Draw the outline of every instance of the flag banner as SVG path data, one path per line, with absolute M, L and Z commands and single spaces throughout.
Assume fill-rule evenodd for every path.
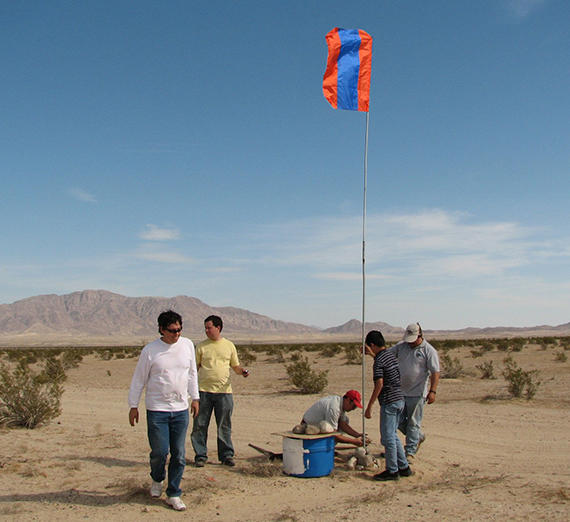
M 372 53 L 372 37 L 363 30 L 349 30 L 334 28 L 326 36 L 328 51 L 327 67 L 323 78 L 323 94 L 332 107 L 338 109 L 368 112 L 369 102 Z

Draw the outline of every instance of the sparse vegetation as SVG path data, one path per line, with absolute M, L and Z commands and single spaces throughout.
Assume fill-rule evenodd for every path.
M 311 369 L 308 357 L 302 357 L 301 359 L 286 366 L 287 374 L 291 382 L 301 393 L 308 394 L 312 394 L 319 393 L 327 387 L 328 383 L 327 374 L 328 376 L 328 370 L 320 372 L 315 371 Z
M 323 348 L 320 352 L 320 355 L 324 357 L 333 357 L 342 352 L 343 346 L 340 344 L 331 344 L 333 345 L 328 345 Z
M 61 397 L 63 393 L 63 383 L 65 379 L 65 374 L 61 360 L 48 359 L 43 370 L 34 372 L 24 360 L 20 361 L 12 371 L 4 362 L 0 367 L 0 425 L 11 427 L 21 427 L 32 429 L 60 415 L 61 411 Z
M 464 373 L 463 366 L 458 357 L 453 358 L 447 353 L 443 353 L 440 358 L 441 368 L 441 378 L 449 378 L 451 379 L 458 378 Z
M 508 384 L 508 390 L 512 397 L 521 398 L 524 392 L 527 400 L 532 399 L 536 393 L 541 383 L 539 376 L 539 372 L 535 370 L 526 371 L 519 367 L 512 357 L 513 356 L 508 356 L 503 361 L 505 365 L 503 371 L 503 375 Z
M 563 351 L 559 352 L 556 352 L 555 355 L 555 361 L 558 362 L 566 362 L 568 358 L 565 352 Z
M 481 379 L 495 379 L 493 361 L 485 361 L 487 362 L 483 362 L 479 365 L 476 365 L 476 368 L 481 371 Z
M 345 358 L 347 364 L 352 364 L 357 365 L 362 364 L 362 345 L 354 343 L 351 343 L 344 346 Z
M 247 366 L 251 365 L 253 362 L 257 361 L 257 356 L 253 353 L 246 347 L 240 347 L 238 351 L 240 363 Z

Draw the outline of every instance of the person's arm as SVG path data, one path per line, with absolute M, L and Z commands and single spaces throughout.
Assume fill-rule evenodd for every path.
M 436 392 L 438 384 L 440 377 L 440 372 L 435 372 L 430 375 L 429 379 L 430 383 L 429 390 L 425 401 L 429 404 L 435 403 L 436 396 Z
M 355 437 L 355 438 L 342 435 L 335 435 L 335 440 L 337 443 L 341 443 L 350 444 L 357 446 L 363 446 L 363 438 L 361 437 Z
M 232 368 L 236 374 L 241 375 L 245 378 L 249 376 L 250 371 L 244 368 L 240 365 L 239 365 L 232 367 Z
M 196 418 L 199 412 L 199 404 L 200 404 L 199 400 L 192 400 L 190 407 L 190 410 L 193 418 Z
M 372 408 L 377 400 L 380 394 L 383 387 L 383 378 L 377 378 L 374 383 L 374 388 L 371 395 L 368 405 L 365 412 L 365 418 L 370 419 L 372 415 Z
M 136 366 L 132 379 L 128 395 L 128 403 L 130 407 L 129 414 L 129 422 L 132 427 L 139 421 L 139 413 L 138 406 L 143 390 L 147 383 L 150 369 L 150 362 L 146 352 L 143 349 Z
M 350 426 L 348 422 L 341 420 L 339 420 L 338 424 L 338 428 L 339 430 L 348 434 L 355 438 L 362 437 L 362 433 L 360 433 L 355 430 Z

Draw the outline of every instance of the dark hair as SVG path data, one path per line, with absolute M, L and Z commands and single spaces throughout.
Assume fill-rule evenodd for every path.
M 177 313 L 171 310 L 168 310 L 163 312 L 159 315 L 157 320 L 159 329 L 159 333 L 163 333 L 160 331 L 163 327 L 164 329 L 171 325 L 171 324 L 178 323 L 182 326 L 182 317 Z
M 365 340 L 365 344 L 369 346 L 373 344 L 376 346 L 381 347 L 385 346 L 385 341 L 383 336 L 381 332 L 379 331 L 374 330 L 367 333 Z
M 214 327 L 219 327 L 220 329 L 220 333 L 223 329 L 223 322 L 221 318 L 221 317 L 214 315 L 210 315 L 204 320 L 204 324 L 210 321 L 212 322 Z

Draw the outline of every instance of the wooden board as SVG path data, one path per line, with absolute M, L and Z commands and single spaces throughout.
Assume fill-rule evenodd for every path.
M 320 439 L 326 438 L 338 435 L 341 435 L 341 432 L 336 431 L 331 433 L 325 433 L 313 435 L 301 434 L 296 434 L 291 431 L 287 431 L 283 432 L 278 432 L 270 433 L 273 435 L 285 437 L 305 440 Z

